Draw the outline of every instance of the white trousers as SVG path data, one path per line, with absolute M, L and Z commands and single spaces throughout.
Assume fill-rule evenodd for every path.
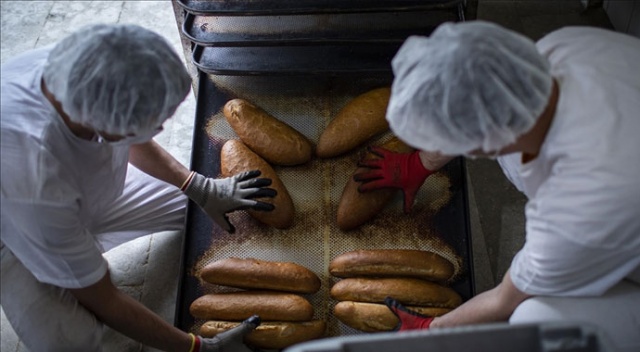
M 510 323 L 515 324 L 563 321 L 587 323 L 598 327 L 604 334 L 617 351 L 624 352 L 640 352 L 640 285 L 630 281 L 624 280 L 609 290 L 601 296 L 595 297 L 545 297 L 541 296 L 527 299 L 517 307 L 510 319 Z
M 7 247 L 3 246 L 0 250 L 1 260 L 1 273 L 0 302 L 8 320 L 21 341 L 32 351 L 101 351 L 103 325 L 94 315 L 82 307 L 72 295 L 65 289 L 39 282 L 22 264 Z M 130 165 L 123 194 L 114 204 L 112 208 L 102 219 L 99 226 L 101 230 L 96 240 L 103 246 L 105 251 L 130 240 L 156 232 L 183 229 L 187 199 L 178 188 L 148 176 Z

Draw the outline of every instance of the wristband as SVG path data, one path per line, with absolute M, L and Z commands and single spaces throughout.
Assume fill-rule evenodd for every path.
M 192 339 L 191 341 L 191 345 L 189 351 L 190 352 L 199 352 L 200 350 L 200 348 L 201 342 L 199 337 L 194 335 L 193 333 L 189 333 Z
M 194 337 L 193 351 L 191 352 L 200 352 L 201 342 L 201 341 L 200 337 L 193 335 Z
M 195 171 L 191 171 L 187 178 L 186 179 L 183 183 L 180 188 L 180 190 L 184 192 L 184 191 L 187 187 L 192 179 L 195 173 Z

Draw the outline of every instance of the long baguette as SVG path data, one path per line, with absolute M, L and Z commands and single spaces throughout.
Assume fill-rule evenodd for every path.
M 407 249 L 374 249 L 372 250 L 357 250 L 344 253 L 338 256 L 331 261 L 329 268 L 330 273 L 334 276 L 343 278 L 363 276 L 370 277 L 395 277 L 400 276 L 415 277 L 433 281 L 447 281 L 453 276 L 454 268 L 452 263 L 436 253 L 426 251 Z
M 382 304 L 345 301 L 337 303 L 334 309 L 334 316 L 345 324 L 355 329 L 366 332 L 392 331 L 397 325 L 399 320 L 386 305 Z M 452 309 L 427 307 L 407 306 L 407 308 L 415 312 L 428 316 L 434 317 L 444 315 Z
M 333 299 L 340 301 L 354 301 L 374 303 L 383 303 L 386 297 L 390 296 L 402 303 L 406 305 L 428 306 L 431 307 L 454 308 L 461 304 L 461 297 L 453 289 L 431 282 L 419 279 L 411 278 L 348 278 L 338 281 L 331 289 L 330 294 Z
M 367 222 L 377 215 L 387 205 L 389 201 L 398 190 L 394 189 L 382 189 L 361 193 L 357 190 L 360 184 L 350 177 L 345 186 L 338 206 L 337 215 L 337 224 L 340 229 L 344 231 L 351 230 Z M 391 151 L 403 153 L 409 152 L 415 150 L 395 137 L 381 145 L 381 147 Z M 369 169 L 358 167 L 354 174 L 368 170 Z M 377 157 L 371 153 L 367 153 L 365 158 L 370 159 Z
M 316 156 L 323 158 L 330 158 L 348 152 L 371 138 L 388 130 L 389 126 L 386 120 L 386 112 L 391 92 L 390 87 L 383 87 L 369 91 L 358 96 L 346 104 L 331 121 L 321 135 L 316 146 Z
M 247 289 L 260 289 L 304 293 L 314 293 L 318 291 L 321 285 L 319 277 L 312 271 L 296 263 L 268 261 L 251 258 L 242 259 L 240 258 L 226 258 L 212 262 L 200 270 L 200 277 L 205 281 L 214 284 Z
M 261 171 L 261 177 L 271 179 L 272 183 L 269 187 L 277 190 L 277 195 L 272 198 L 258 198 L 262 201 L 274 204 L 275 210 L 267 212 L 263 211 L 247 210 L 252 217 L 265 224 L 280 229 L 286 229 L 293 225 L 295 213 L 293 202 L 288 191 L 272 167 L 263 159 L 252 151 L 240 140 L 232 139 L 224 143 L 221 152 L 221 173 L 224 177 L 228 177 L 244 171 L 257 170 Z
M 245 337 L 245 341 L 250 345 L 262 349 L 274 349 L 279 350 L 295 344 L 319 338 L 324 335 L 326 328 L 326 323 L 321 320 L 314 320 L 303 322 L 262 322 L 255 330 L 251 332 Z M 239 325 L 239 322 L 217 321 L 207 321 L 200 327 L 200 335 L 203 337 L 212 337 L 220 333 L 235 327 Z
M 307 321 L 312 319 L 314 311 L 312 306 L 305 298 L 295 294 L 269 291 L 244 291 L 240 292 L 207 294 L 196 299 L 190 306 L 190 314 L 196 318 L 203 319 L 241 321 L 255 314 L 259 315 L 264 321 L 272 320 L 275 321 Z
M 223 114 L 232 128 L 244 143 L 252 150 L 270 163 L 277 165 L 295 165 L 305 163 L 311 160 L 313 151 L 312 143 L 302 134 L 290 126 L 267 113 L 262 109 L 243 99 L 234 99 L 227 102 L 223 109 Z

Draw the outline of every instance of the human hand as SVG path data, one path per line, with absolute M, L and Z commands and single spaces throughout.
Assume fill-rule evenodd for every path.
M 259 316 L 255 315 L 244 321 L 236 327 L 219 334 L 218 334 L 212 338 L 206 338 L 196 337 L 196 344 L 199 344 L 199 349 L 194 348 L 193 351 L 202 352 L 249 352 L 254 351 L 244 344 L 243 340 L 246 335 L 258 327 L 261 322 Z
M 387 306 L 400 321 L 393 331 L 402 331 L 411 330 L 428 329 L 430 326 L 434 318 L 423 315 L 413 311 L 411 311 L 394 299 L 390 297 L 385 297 L 385 303 Z
M 361 172 L 354 175 L 354 180 L 361 183 L 358 189 L 360 193 L 383 188 L 398 188 L 403 191 L 404 199 L 404 212 L 409 213 L 413 204 L 416 194 L 426 179 L 432 172 L 424 167 L 420 159 L 419 151 L 408 153 L 397 153 L 378 147 L 369 147 L 367 150 L 380 158 L 368 159 L 364 159 L 359 162 L 357 166 L 368 168 L 368 171 Z
M 270 211 L 274 209 L 274 205 L 269 203 L 254 200 L 254 198 L 269 197 L 273 197 L 278 193 L 273 189 L 265 187 L 271 185 L 271 179 L 265 178 L 257 178 L 260 174 L 260 170 L 252 170 L 254 171 L 243 172 L 227 178 L 218 179 L 208 178 L 195 172 L 184 190 L 185 194 L 202 208 L 217 224 L 230 233 L 235 231 L 234 226 L 230 223 L 226 214 L 233 211 L 247 209 L 263 211 Z

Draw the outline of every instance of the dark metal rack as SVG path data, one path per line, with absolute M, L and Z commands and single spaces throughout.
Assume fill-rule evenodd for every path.
M 194 14 L 205 15 L 214 14 L 232 16 L 271 15 L 292 14 L 364 12 L 408 11 L 425 10 L 435 10 L 459 6 L 462 1 L 458 0 L 379 0 L 375 1 L 367 0 L 262 0 L 258 2 L 250 0 L 236 0 L 232 1 L 220 0 L 176 0 L 186 11 Z
M 177 0 L 178 4 L 185 9 L 185 17 L 181 27 L 182 35 L 193 44 L 192 61 L 197 68 L 206 73 L 222 75 L 289 74 L 323 74 L 390 70 L 390 61 L 406 38 L 411 35 L 428 35 L 441 23 L 451 21 L 463 21 L 465 17 L 465 1 L 424 0 L 420 1 L 404 0 L 374 1 L 344 0 L 258 1 L 241 0 L 229 1 L 203 1 Z

